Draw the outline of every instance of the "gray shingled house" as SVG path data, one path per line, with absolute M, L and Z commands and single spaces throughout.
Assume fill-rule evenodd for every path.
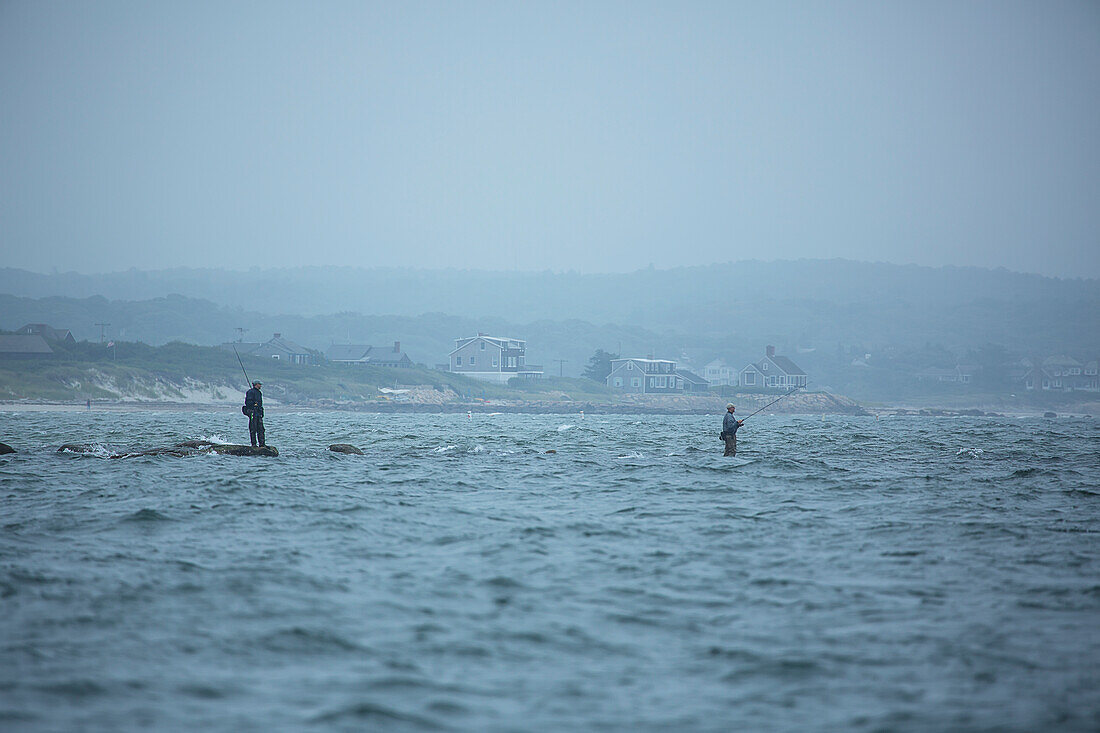
M 739 372 L 739 385 L 743 388 L 787 390 L 797 387 L 803 387 L 807 385 L 808 377 L 805 372 L 785 356 L 776 356 L 774 346 L 768 345 L 765 357 L 759 361 L 748 365 Z

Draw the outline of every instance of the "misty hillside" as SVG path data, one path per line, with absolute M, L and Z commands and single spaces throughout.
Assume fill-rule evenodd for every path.
M 103 296 L 111 300 L 153 301 L 173 293 L 210 302 L 180 309 L 164 301 L 146 306 L 148 326 L 129 335 L 156 342 L 193 337 L 199 344 L 229 339 L 235 326 L 269 330 L 267 324 L 233 315 L 228 309 L 255 314 L 315 316 L 337 313 L 383 314 L 404 317 L 441 312 L 485 324 L 494 319 L 512 324 L 575 319 L 602 326 L 616 324 L 679 337 L 677 341 L 689 347 L 694 341 L 756 351 L 766 342 L 780 342 L 794 348 L 835 348 L 838 343 L 872 349 L 888 346 L 916 347 L 931 342 L 959 350 L 991 342 L 1017 351 L 1100 351 L 1100 280 L 1068 280 L 979 268 L 933 268 L 835 260 L 804 260 L 783 262 L 745 262 L 664 270 L 642 270 L 627 274 L 525 273 L 443 270 L 311 268 L 234 271 L 189 269 L 85 275 L 70 273 L 45 275 L 0 268 L 0 292 L 30 298 Z M 347 337 L 347 325 L 336 324 L 297 335 L 303 344 L 318 345 Z M 190 323 L 192 308 L 212 317 L 212 305 L 222 306 L 216 327 Z M 178 310 L 183 322 L 172 325 L 171 319 Z M 217 330 L 220 334 L 197 332 L 201 328 Z

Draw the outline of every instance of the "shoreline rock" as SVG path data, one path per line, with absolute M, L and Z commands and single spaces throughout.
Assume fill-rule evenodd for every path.
M 343 454 L 364 455 L 364 452 L 356 446 L 349 444 L 337 443 L 339 444 L 332 444 L 328 447 L 330 451 Z
M 58 448 L 57 453 L 95 454 L 113 459 L 149 456 L 161 456 L 186 457 L 213 452 L 221 455 L 278 457 L 279 453 L 276 447 L 270 446 L 257 447 L 242 445 L 212 443 L 207 441 L 185 441 L 172 446 L 122 452 L 110 451 L 102 446 L 66 443 Z

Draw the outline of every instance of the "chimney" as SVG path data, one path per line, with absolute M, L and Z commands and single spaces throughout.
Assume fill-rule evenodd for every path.
M 394 354 L 395 353 L 400 353 L 400 341 L 395 341 L 393 347 Z
M 774 357 L 775 355 L 775 347 L 772 345 L 768 345 L 766 348 L 766 353 L 768 357 Z
M 276 332 L 276 333 L 273 334 L 273 337 L 277 339 L 280 338 L 281 338 L 281 333 Z

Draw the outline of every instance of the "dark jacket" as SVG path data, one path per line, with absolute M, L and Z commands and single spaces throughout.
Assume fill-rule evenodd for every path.
M 253 387 L 246 392 L 245 401 L 245 407 L 249 409 L 249 413 L 256 416 L 263 417 L 264 413 L 262 403 L 262 395 L 260 389 Z
M 723 432 L 733 436 L 736 432 L 740 425 L 734 414 L 727 411 L 724 417 L 723 424 Z

